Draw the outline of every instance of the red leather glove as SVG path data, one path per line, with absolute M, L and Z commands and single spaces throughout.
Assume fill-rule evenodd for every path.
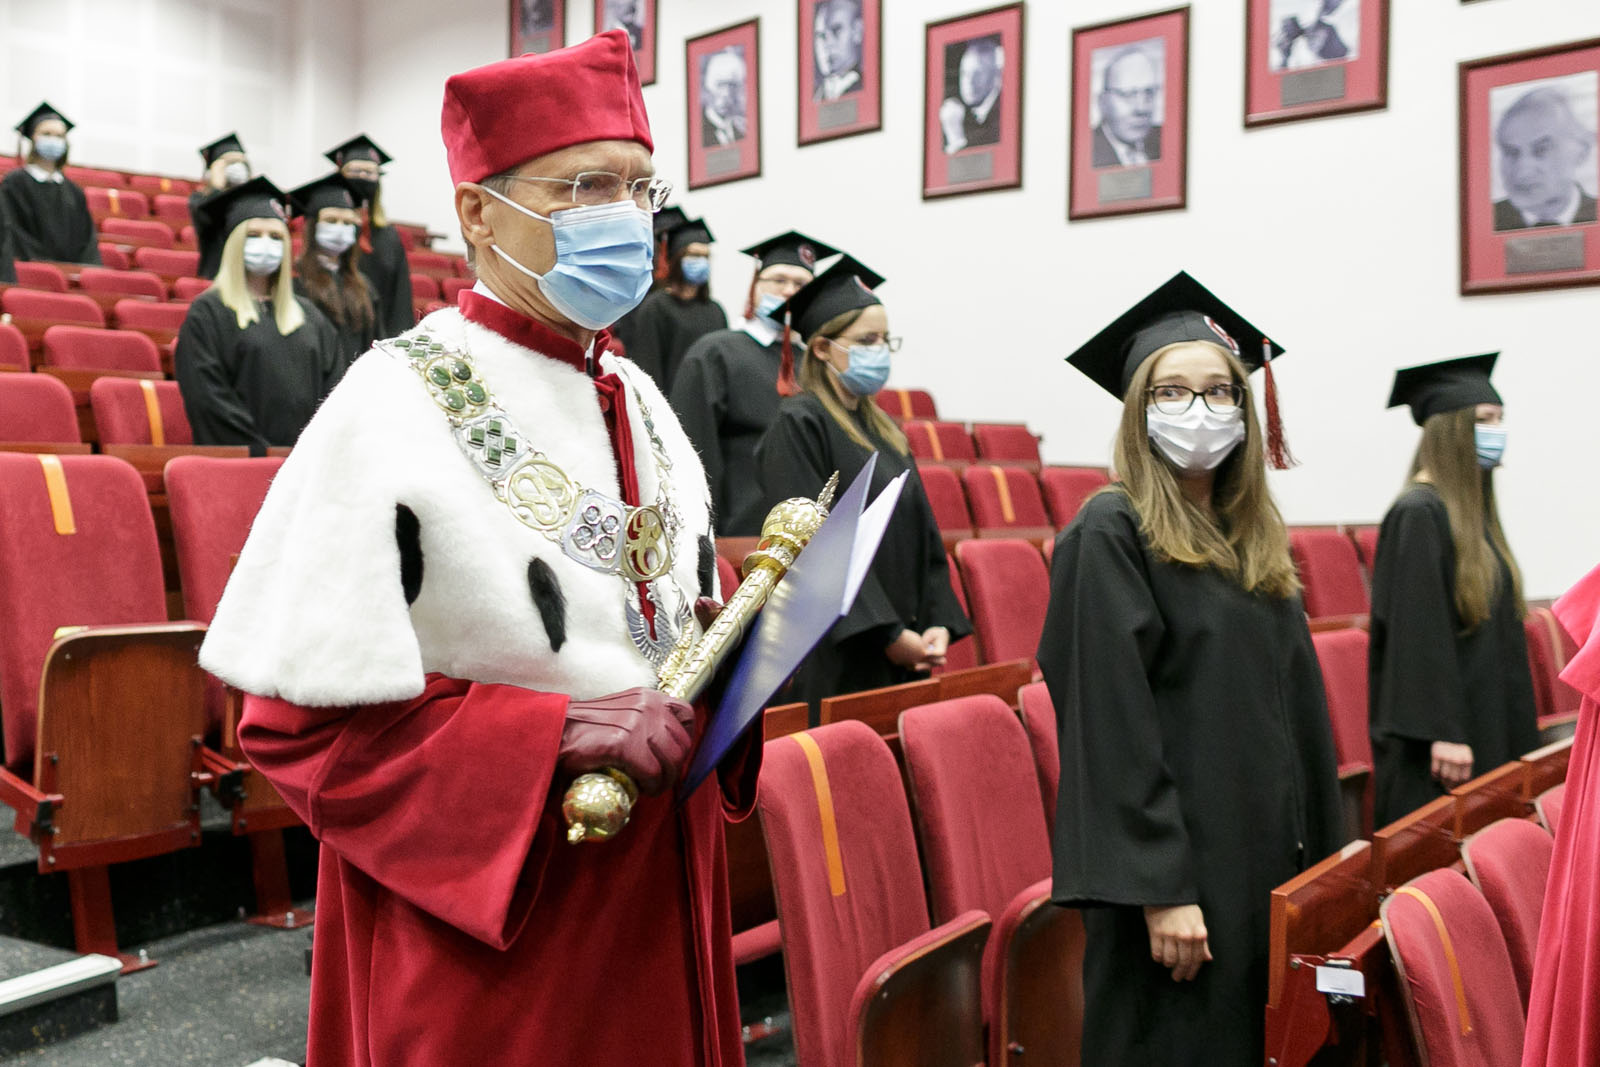
M 574 701 L 569 704 L 557 761 L 564 772 L 573 776 L 611 766 L 628 774 L 644 794 L 653 795 L 669 789 L 677 780 L 690 750 L 694 713 L 691 706 L 653 689 L 638 687 L 589 701 Z

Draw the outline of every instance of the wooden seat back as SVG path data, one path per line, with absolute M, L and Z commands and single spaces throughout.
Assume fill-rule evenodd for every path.
M 992 927 L 988 917 L 975 910 L 884 956 L 870 966 L 855 993 L 851 1011 L 855 1037 L 854 1055 L 835 1062 L 883 1067 L 968 1067 L 985 1062 L 984 1029 L 979 997 L 983 952 Z

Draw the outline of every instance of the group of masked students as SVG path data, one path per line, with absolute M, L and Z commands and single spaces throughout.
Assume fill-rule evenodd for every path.
M 380 188 L 381 167 L 391 158 L 363 134 L 326 153 L 336 170 L 286 194 L 253 171 L 238 134 L 230 134 L 199 149 L 205 172 L 189 203 L 200 258 L 196 274 L 215 283 L 192 303 L 179 335 L 174 366 L 195 442 L 204 445 L 246 445 L 257 455 L 272 447 L 292 446 L 318 406 L 350 364 L 378 338 L 394 335 L 414 325 L 409 267 L 402 241 L 383 213 Z M 0 281 L 14 281 L 13 259 L 99 264 L 98 233 L 82 190 L 64 174 L 73 123 L 45 101 L 16 128 L 28 145 L 26 164 L 0 180 Z M 291 254 L 290 219 L 304 219 L 304 249 L 297 258 Z

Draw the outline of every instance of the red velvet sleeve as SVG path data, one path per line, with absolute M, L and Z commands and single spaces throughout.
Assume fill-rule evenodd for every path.
M 312 708 L 246 695 L 238 736 L 243 750 L 326 847 L 408 902 L 487 944 L 503 950 L 514 941 L 531 913 L 551 848 L 560 846 L 554 819 L 541 819 L 549 801 L 568 697 L 504 685 L 472 683 L 429 674 L 424 692 L 413 701 L 346 708 Z

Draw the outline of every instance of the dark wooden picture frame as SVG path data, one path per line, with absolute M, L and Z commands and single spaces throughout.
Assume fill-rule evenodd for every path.
M 529 53 L 542 53 L 565 46 L 566 0 L 508 0 L 509 55 L 513 57 Z
M 1077 28 L 1072 33 L 1069 156 L 1068 219 L 1081 220 L 1187 208 L 1187 191 L 1190 10 L 1188 5 Z
M 658 0 L 592 0 L 594 33 L 599 33 L 612 28 L 621 28 L 627 32 L 633 44 L 635 62 L 642 86 L 653 85 L 657 79 Z
M 925 24 L 925 57 L 923 173 L 922 192 L 923 199 L 1015 188 L 1022 185 L 1024 3 L 1017 2 Z
M 1391 0 L 1246 0 L 1245 97 L 1244 126 L 1253 127 L 1387 108 Z M 1301 23 L 1301 16 L 1311 20 L 1309 28 Z
M 688 188 L 692 190 L 760 176 L 761 170 L 761 145 L 759 79 L 759 17 L 688 39 L 685 44 L 688 168 Z
M 882 129 L 882 17 L 883 0 L 798 0 L 797 111 L 797 143 L 802 146 Z
M 1600 172 L 1595 136 L 1600 127 L 1600 37 L 1467 61 L 1459 63 L 1459 223 L 1460 291 L 1463 296 L 1600 285 Z

